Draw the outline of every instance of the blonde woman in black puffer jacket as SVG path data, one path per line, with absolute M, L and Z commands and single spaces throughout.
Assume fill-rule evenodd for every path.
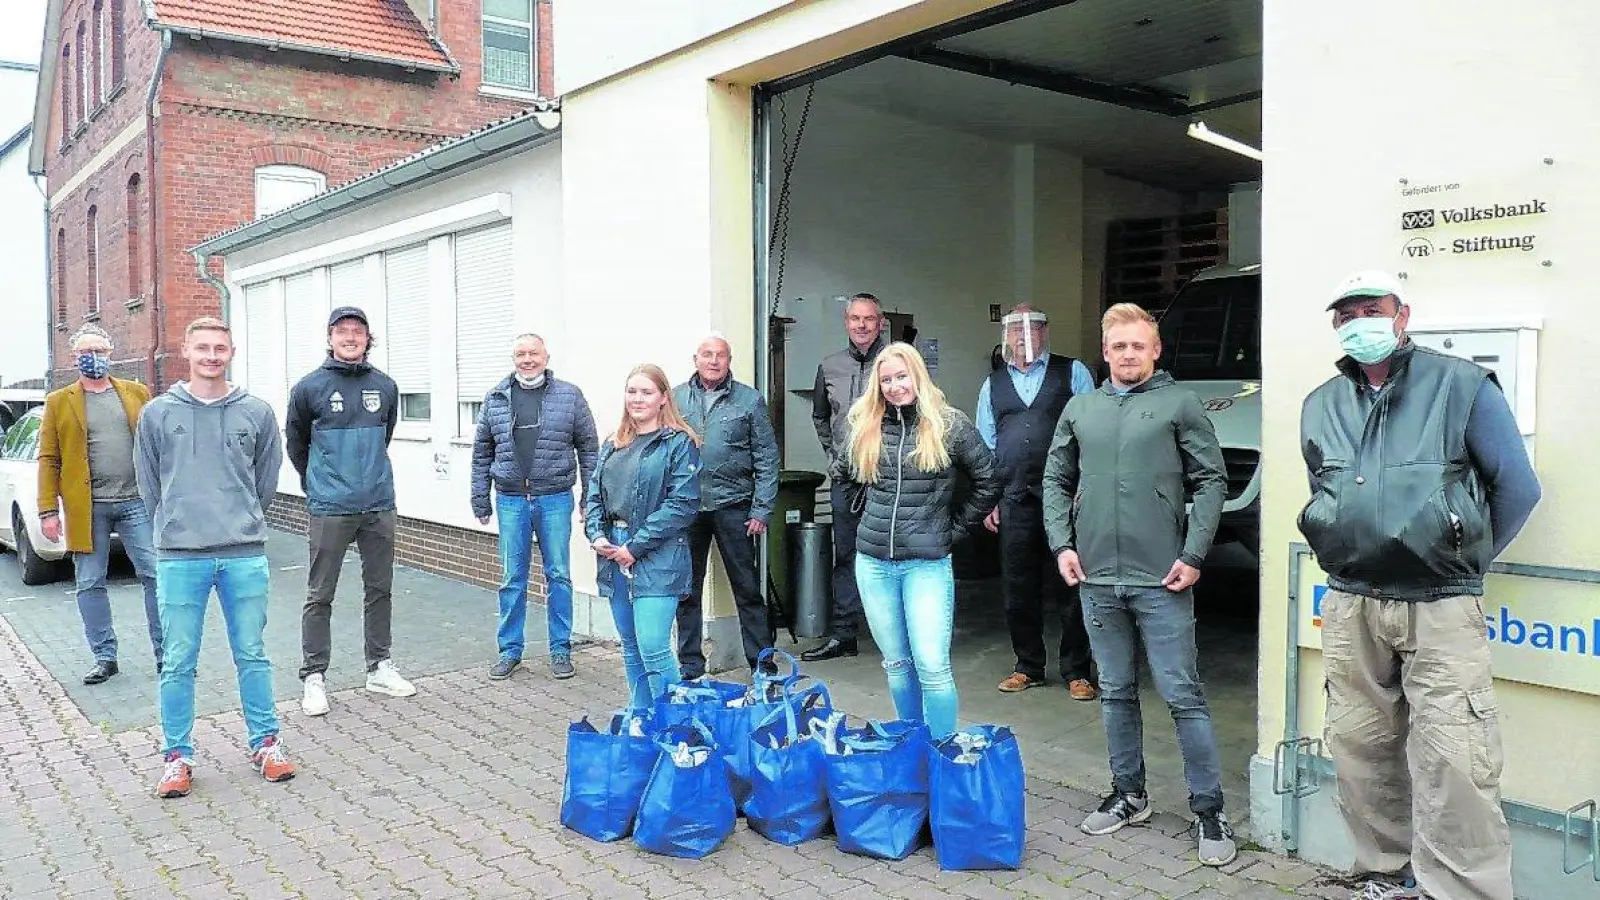
M 977 526 L 999 498 L 1001 487 L 994 457 L 968 416 L 947 404 L 944 394 L 932 381 L 920 353 L 910 344 L 894 343 L 884 348 L 872 365 L 868 391 L 850 407 L 848 452 L 833 477 L 850 482 L 853 503 L 862 509 L 856 548 L 856 577 L 872 635 L 881 652 L 898 718 L 926 723 L 936 740 L 956 731 L 958 698 L 949 659 L 955 605 L 951 545 L 970 528 Z M 969 476 L 965 496 L 957 496 L 957 469 Z

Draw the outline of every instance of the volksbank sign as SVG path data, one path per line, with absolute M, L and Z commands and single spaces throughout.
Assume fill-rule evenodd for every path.
M 1546 214 L 1548 210 L 1546 200 L 1533 199 L 1523 202 L 1506 205 L 1496 204 L 1492 206 L 1413 210 L 1401 214 L 1401 230 L 1411 230 L 1431 228 L 1440 223 L 1456 225 Z
M 1414 184 L 1403 180 L 1396 209 L 1402 270 L 1411 265 L 1425 265 L 1431 260 L 1447 259 L 1520 258 L 1541 263 L 1549 259 L 1546 235 L 1552 189 L 1549 166 L 1539 166 L 1538 177 L 1494 178 Z
M 1488 577 L 1482 602 L 1485 615 L 1485 636 L 1489 645 L 1494 675 L 1500 679 L 1563 689 L 1600 696 L 1600 585 L 1495 572 Z M 1297 547 L 1293 554 L 1297 560 L 1298 612 L 1297 642 L 1302 648 L 1322 649 L 1323 612 L 1328 590 L 1325 576 L 1308 550 Z

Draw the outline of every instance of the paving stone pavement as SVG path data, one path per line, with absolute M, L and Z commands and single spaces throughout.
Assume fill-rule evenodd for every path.
M 1320 873 L 1308 866 L 1248 849 L 1220 871 L 1195 864 L 1186 821 L 1166 814 L 1112 837 L 1087 838 L 1074 827 L 1094 797 L 1032 777 L 1028 786 L 1029 841 L 1020 872 L 941 873 L 930 849 L 894 864 L 844 854 L 827 838 L 790 849 L 769 843 L 743 826 L 709 858 L 695 862 L 649 855 L 626 841 L 601 845 L 558 825 L 566 724 L 581 714 L 607 710 L 623 700 L 619 656 L 613 647 L 595 645 L 577 654 L 580 677 L 558 683 L 536 669 L 502 683 L 489 683 L 478 668 L 419 678 L 419 696 L 401 701 L 354 691 L 336 692 L 330 716 L 307 720 L 291 701 L 281 704 L 284 743 L 301 766 L 301 775 L 287 784 L 266 784 L 249 769 L 240 715 L 233 710 L 196 721 L 196 787 L 189 798 L 164 802 L 153 798 L 160 740 L 156 727 L 117 732 L 91 722 L 6 622 L 0 619 L 0 898 L 384 898 L 725 898 L 826 896 L 830 898 L 1052 898 L 1138 900 L 1349 896 L 1314 885 Z

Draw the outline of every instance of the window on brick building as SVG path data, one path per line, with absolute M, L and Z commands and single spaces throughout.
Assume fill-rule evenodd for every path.
M 86 275 L 90 306 L 89 315 L 98 315 L 101 309 L 99 259 L 98 211 L 96 206 L 91 206 L 88 211 L 86 221 L 87 256 Z
M 255 202 L 256 218 L 264 217 L 287 208 L 324 191 L 326 187 L 326 180 L 323 174 L 312 169 L 289 165 L 270 165 L 257 168 L 255 172 Z
M 90 90 L 85 69 L 85 57 L 89 52 L 87 41 L 87 24 L 79 22 L 76 34 L 76 44 L 79 50 L 74 60 L 74 72 L 77 91 L 76 104 L 77 119 L 80 123 L 86 118 L 89 107 L 89 94 Z
M 72 47 L 70 44 L 63 48 L 60 74 L 61 92 L 61 129 L 63 140 L 70 134 L 72 123 L 72 99 L 74 94 Z
M 108 34 L 104 24 L 105 12 L 104 0 L 95 0 L 93 7 L 91 20 L 92 38 L 90 46 L 92 54 L 89 67 L 89 106 L 91 110 L 97 107 L 102 103 L 106 92 L 105 81 L 108 56 L 106 45 Z
M 534 91 L 534 13 L 532 0 L 483 0 L 483 84 L 492 86 L 524 91 Z
M 126 192 L 126 252 L 128 264 L 128 299 L 143 297 L 142 284 L 140 228 L 139 226 L 141 177 L 135 172 L 128 180 Z
M 110 54 L 109 77 L 109 88 L 115 88 L 123 83 L 125 67 L 125 34 L 124 30 L 125 8 L 125 0 L 110 0 L 108 5 Z
M 66 232 L 64 228 L 59 228 L 56 234 L 55 250 L 56 276 L 55 280 L 56 320 L 58 324 L 66 324 L 68 311 L 68 297 L 66 280 L 67 276 L 67 256 Z

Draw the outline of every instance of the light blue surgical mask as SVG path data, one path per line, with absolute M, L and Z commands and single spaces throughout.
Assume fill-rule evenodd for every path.
M 1394 353 L 1399 344 L 1399 337 L 1395 331 L 1395 319 L 1391 317 L 1359 317 L 1346 323 L 1337 329 L 1342 349 L 1357 362 L 1364 365 L 1373 365 L 1386 359 Z

